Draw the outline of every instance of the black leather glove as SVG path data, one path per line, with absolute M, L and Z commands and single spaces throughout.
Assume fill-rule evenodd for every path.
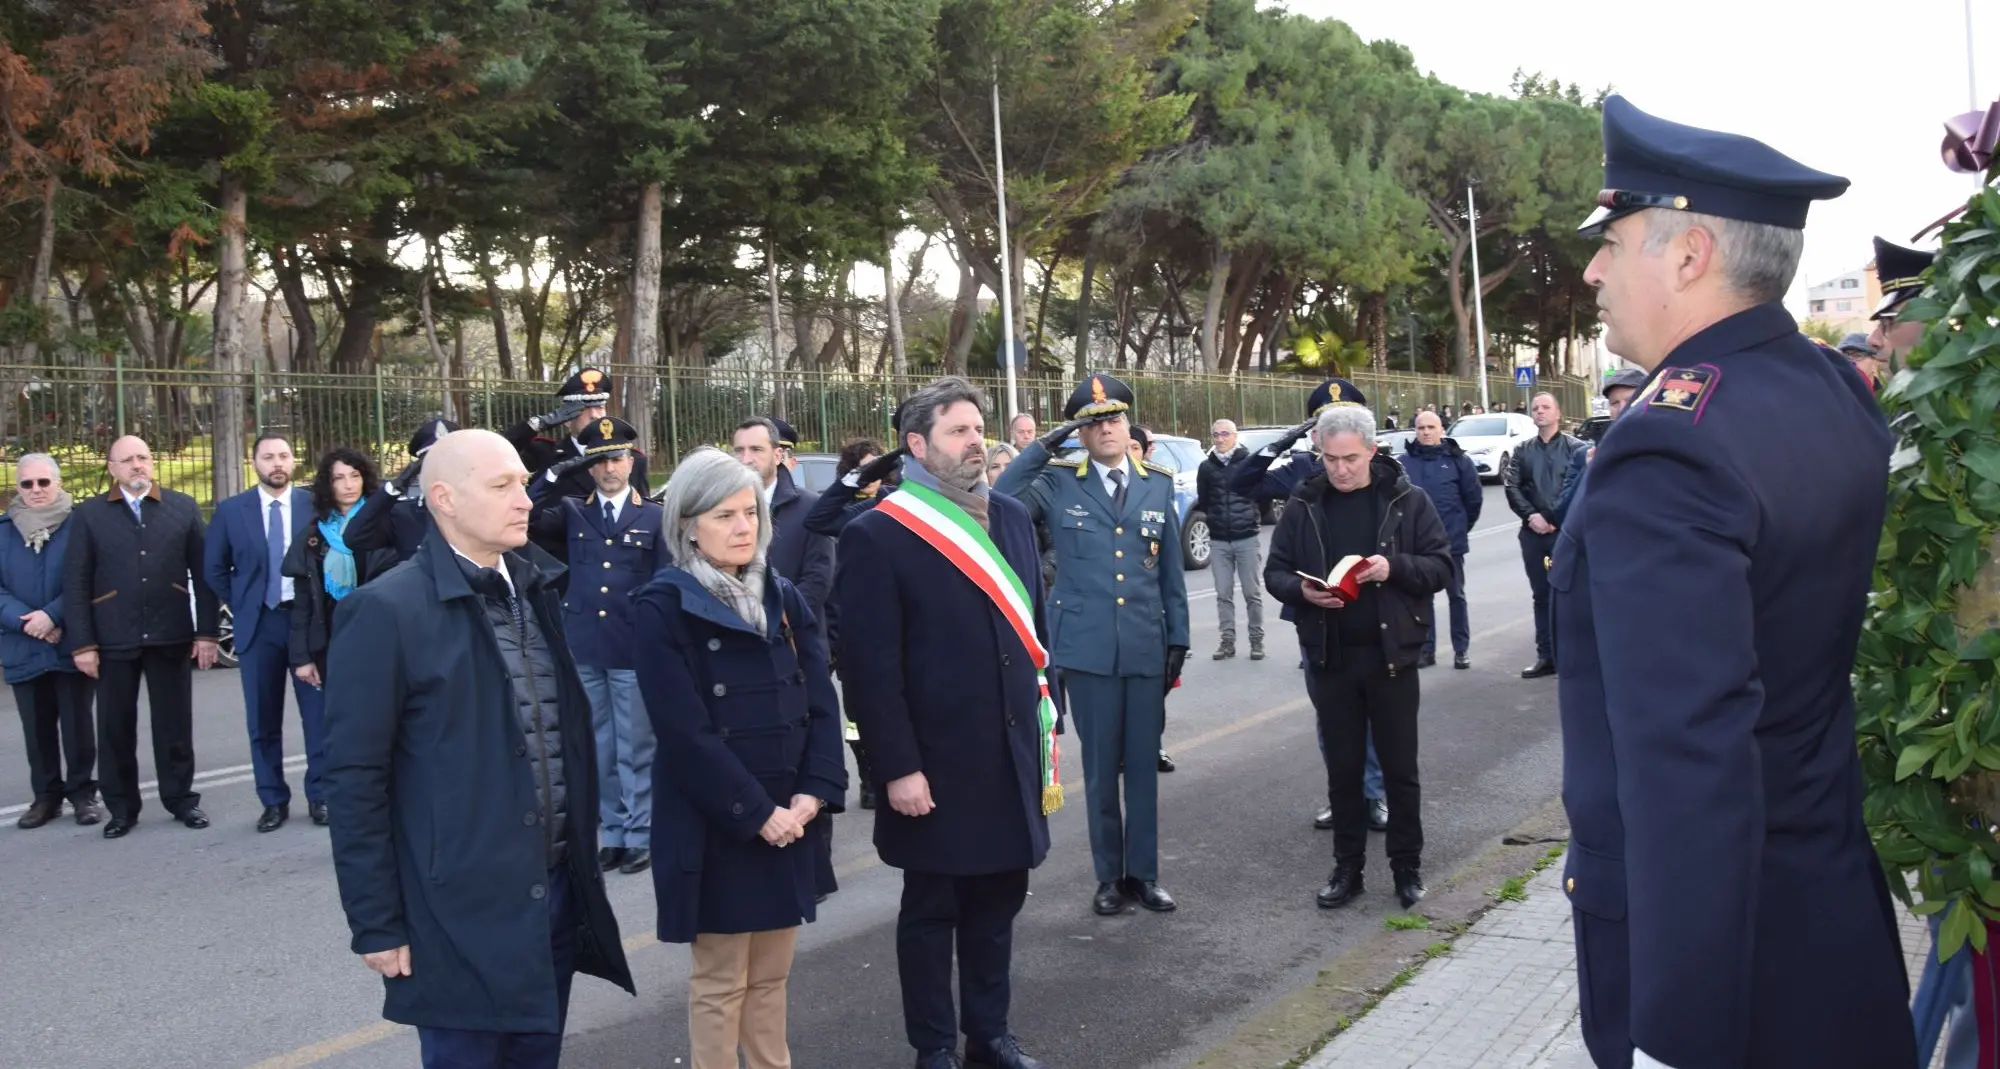
M 583 412 L 586 406 L 582 402 L 574 401 L 566 401 L 560 407 L 546 414 L 530 417 L 528 423 L 538 432 L 565 425 Z
M 410 486 L 418 476 L 423 462 L 419 459 L 408 463 L 390 482 L 388 488 L 392 496 L 399 497 L 407 496 Z
M 1300 438 L 1308 435 L 1318 421 L 1316 416 L 1305 421 L 1265 446 L 1261 451 L 1274 457 L 1286 452 Z
M 1042 436 L 1037 440 L 1049 454 L 1053 455 L 1071 435 L 1076 433 L 1082 428 L 1098 421 L 1098 417 L 1073 420 L 1055 428 Z
M 843 476 L 841 482 L 852 490 L 880 481 L 896 470 L 902 457 L 907 452 L 906 448 L 898 448 L 876 458 Z
M 576 455 L 553 464 L 545 470 L 544 478 L 551 483 L 558 481 L 576 469 L 589 466 L 599 458 L 586 455 Z
M 1168 693 L 1179 683 L 1189 647 L 1175 645 L 1167 647 L 1166 670 L 1166 683 L 1165 688 Z

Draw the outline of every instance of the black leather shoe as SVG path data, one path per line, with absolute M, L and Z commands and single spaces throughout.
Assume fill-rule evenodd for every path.
M 75 823 L 81 826 L 91 826 L 100 822 L 103 818 L 103 812 L 94 796 L 88 796 L 72 801 Z
M 46 825 L 60 813 L 61 805 L 60 799 L 53 802 L 37 799 L 17 821 L 17 827 L 24 830 L 32 830 Z
M 1331 806 L 1327 806 L 1319 811 L 1313 818 L 1313 827 L 1317 830 L 1325 831 L 1333 829 L 1335 823 Z
M 1140 881 L 1128 878 L 1124 882 L 1123 891 L 1126 896 L 1135 900 L 1145 909 L 1155 912 L 1173 912 L 1178 906 L 1170 894 L 1153 881 Z
M 329 822 L 328 808 L 324 801 L 311 801 L 308 805 L 309 816 L 313 824 L 320 826 L 327 826 Z
M 950 1048 L 930 1051 L 919 1052 L 915 1064 L 915 1069 L 963 1069 L 963 1063 L 956 1052 Z
M 1522 679 L 1531 679 L 1549 676 L 1556 674 L 1556 666 L 1551 662 L 1539 659 L 1536 663 L 1522 670 L 1520 674 Z
M 132 828 L 135 820 L 127 818 L 113 816 L 104 826 L 102 834 L 105 839 L 116 839 L 124 837 Z
M 1170 756 L 1163 749 L 1159 751 L 1157 769 L 1161 773 L 1171 773 L 1176 771 L 1177 766 Z
M 651 864 L 650 850 L 644 848 L 628 848 L 625 852 L 625 857 L 619 867 L 619 871 L 624 874 L 635 874 L 646 870 Z
M 197 806 L 193 806 L 177 815 L 177 819 L 188 828 L 197 830 L 208 828 L 210 824 L 209 817 Z
M 1456 670 L 1465 670 L 1471 668 L 1471 662 L 1468 654 L 1461 653 L 1454 656 L 1453 666 Z
M 992 1040 L 976 1041 L 967 1038 L 965 1066 L 985 1066 L 997 1069 L 1044 1069 L 1044 1063 L 1028 1055 L 1013 1036 L 1007 1035 Z
M 1316 904 L 1323 909 L 1333 909 L 1342 907 L 1361 895 L 1364 889 L 1363 873 L 1360 867 L 1336 866 L 1330 876 L 1329 881 L 1316 895 Z
M 598 851 L 597 859 L 602 871 L 608 871 L 618 868 L 624 861 L 626 852 L 623 847 L 605 847 Z
M 1437 660 L 1434 652 L 1422 654 L 1418 662 L 1418 668 L 1428 668 L 1436 665 Z
M 1388 824 L 1388 808 L 1385 798 L 1367 799 L 1368 819 L 1369 828 L 1376 831 L 1386 831 Z
M 1105 916 L 1117 915 L 1123 911 L 1124 896 L 1116 883 L 1100 883 L 1093 898 L 1093 909 L 1098 915 Z
M 1412 866 L 1394 871 L 1393 880 L 1398 900 L 1404 909 L 1408 910 L 1425 897 L 1427 891 L 1418 868 Z
M 289 815 L 288 805 L 277 805 L 275 806 L 266 806 L 256 824 L 256 830 L 261 833 L 266 833 L 274 831 L 280 828 L 287 822 Z M 188 825 L 192 827 L 205 826 L 205 817 L 203 825 Z

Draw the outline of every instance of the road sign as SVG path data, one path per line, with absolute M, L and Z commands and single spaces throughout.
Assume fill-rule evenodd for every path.
M 1524 388 L 1532 388 L 1535 384 L 1535 369 L 1531 366 L 1524 366 L 1515 368 L 1514 382 L 1517 387 Z

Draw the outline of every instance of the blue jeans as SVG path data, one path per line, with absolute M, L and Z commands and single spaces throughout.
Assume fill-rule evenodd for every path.
M 558 1069 L 563 1039 L 562 1031 L 554 1033 L 518 1033 L 418 1027 L 422 1069 Z M 577 921 L 567 864 L 549 870 L 547 905 L 560 1022 L 565 1022 L 574 971 L 574 933 Z
M 1444 592 L 1448 600 L 1450 627 L 1449 633 L 1454 654 L 1462 656 L 1468 654 L 1470 637 L 1468 609 L 1463 587 L 1464 579 L 1464 554 L 1453 553 L 1453 572 Z M 1437 625 L 1433 599 L 1433 611 L 1426 640 L 1422 652 L 1426 655 L 1434 655 L 1436 647 Z
M 1363 773 L 1363 797 L 1370 801 L 1379 800 L 1385 797 L 1382 769 L 1378 760 L 1374 744 L 1371 726 L 1368 730 Z M 1324 763 L 1327 757 L 1324 734 L 1319 729 L 1318 718 L 1314 717 L 1319 746 Z
M 1966 947 L 1942 965 L 1937 962 L 1936 943 L 1942 915 L 1934 913 L 1929 919 L 1931 944 L 1911 1008 L 1918 1038 L 1919 1066 L 1930 1066 L 1939 1039 L 1945 1042 L 1945 1069 L 1973 1069 L 1979 1062 L 1977 1022 L 1972 1007 L 1971 947 Z
M 657 741 L 638 689 L 635 670 L 601 668 L 579 664 L 578 672 L 590 705 L 596 745 L 601 847 L 649 849 L 652 802 L 652 769 Z

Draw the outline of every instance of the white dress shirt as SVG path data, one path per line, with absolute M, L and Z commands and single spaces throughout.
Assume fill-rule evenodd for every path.
M 612 522 L 616 524 L 622 517 L 622 508 L 630 493 L 622 493 L 615 498 L 605 498 L 600 491 L 598 494 L 594 495 L 595 505 L 600 515 L 606 505 L 610 506 L 612 514 Z
M 260 485 L 258 489 L 260 497 L 258 520 L 260 528 L 268 533 L 270 504 L 274 501 L 280 506 L 284 545 L 282 549 L 288 553 L 293 535 L 292 494 L 289 488 L 282 491 L 273 499 L 267 489 Z M 284 576 L 281 580 L 280 602 L 292 601 L 295 593 L 295 579 Z
M 1117 488 L 1110 477 L 1110 472 L 1121 472 L 1129 493 L 1131 476 L 1129 469 L 1129 461 L 1123 459 L 1117 466 L 1109 467 L 1092 459 L 1091 464 L 1103 485 L 1107 494 L 1115 500 L 1117 495 Z
M 518 597 L 517 592 L 505 563 L 504 554 L 492 569 L 498 572 L 506 584 L 509 591 L 510 597 Z M 461 551 L 455 546 L 451 546 L 452 550 L 456 556 L 472 564 L 477 568 L 484 569 L 488 567 L 480 564 Z

